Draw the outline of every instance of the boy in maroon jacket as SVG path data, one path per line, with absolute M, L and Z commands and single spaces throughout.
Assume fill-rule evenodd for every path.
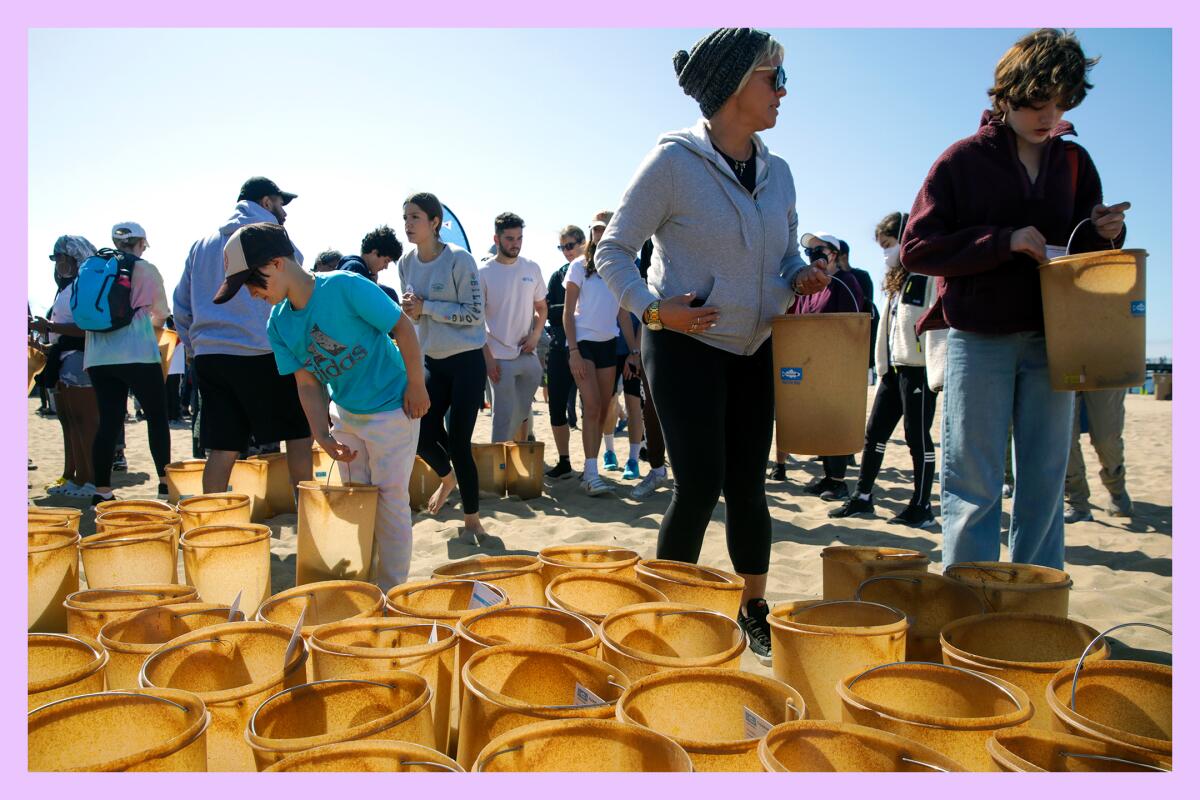
M 1050 390 L 1038 265 L 1070 244 L 1072 254 L 1121 246 L 1124 239 L 1124 213 L 1130 204 L 1103 205 L 1099 173 L 1085 149 L 1061 138 L 1076 131 L 1061 115 L 1081 103 L 1090 87 L 1086 75 L 1098 59 L 1087 59 L 1074 35 L 1044 28 L 1021 39 L 999 61 L 990 93 L 993 103 L 976 134 L 953 144 L 934 163 L 915 201 L 901 247 L 902 263 L 910 272 L 938 276 L 938 299 L 919 323 L 920 330 L 949 328 L 944 391 L 942 501 L 944 563 L 999 560 L 1002 489 L 1008 428 L 1012 421 L 1017 480 L 1008 542 L 1012 561 L 1063 568 L 1063 486 L 1071 435 L 1073 394 Z

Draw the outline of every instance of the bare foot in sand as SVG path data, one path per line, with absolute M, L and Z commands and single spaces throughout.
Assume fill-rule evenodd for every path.
M 457 484 L 456 478 L 453 471 L 441 479 L 441 484 L 431 497 L 427 506 L 427 510 L 430 515 L 437 515 L 449 498 L 450 494 Z
M 478 513 L 464 515 L 464 523 L 463 534 L 473 536 L 477 542 L 483 541 L 488 535 L 482 524 Z

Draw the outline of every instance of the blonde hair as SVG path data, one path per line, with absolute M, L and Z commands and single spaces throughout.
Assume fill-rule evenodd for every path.
M 772 37 L 769 37 L 760 54 L 753 64 L 742 77 L 738 85 L 733 94 L 736 95 L 746 86 L 756 69 L 777 58 L 782 59 L 785 53 L 784 48 L 779 42 Z

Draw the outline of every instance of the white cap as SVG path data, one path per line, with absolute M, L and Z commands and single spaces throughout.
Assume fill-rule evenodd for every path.
M 811 248 L 819 241 L 832 246 L 835 251 L 840 251 L 842 243 L 840 239 L 828 233 L 819 231 L 814 233 L 806 233 L 801 238 L 801 246 L 805 248 Z
M 113 226 L 112 231 L 112 238 L 115 240 L 121 240 L 138 238 L 147 239 L 147 235 L 143 227 L 139 224 L 135 222 L 122 222 Z

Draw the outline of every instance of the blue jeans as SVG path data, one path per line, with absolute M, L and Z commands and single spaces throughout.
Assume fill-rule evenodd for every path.
M 942 432 L 943 461 L 941 495 L 944 565 L 965 561 L 999 561 L 1000 552 L 1001 505 L 1007 437 L 1010 421 L 1013 428 L 1015 487 L 1009 538 L 1011 561 L 1062 569 L 1064 562 L 1063 490 L 1072 429 L 1074 393 L 1053 391 L 1050 387 L 1044 335 L 1035 333 L 992 335 L 950 330 L 947 347 Z

